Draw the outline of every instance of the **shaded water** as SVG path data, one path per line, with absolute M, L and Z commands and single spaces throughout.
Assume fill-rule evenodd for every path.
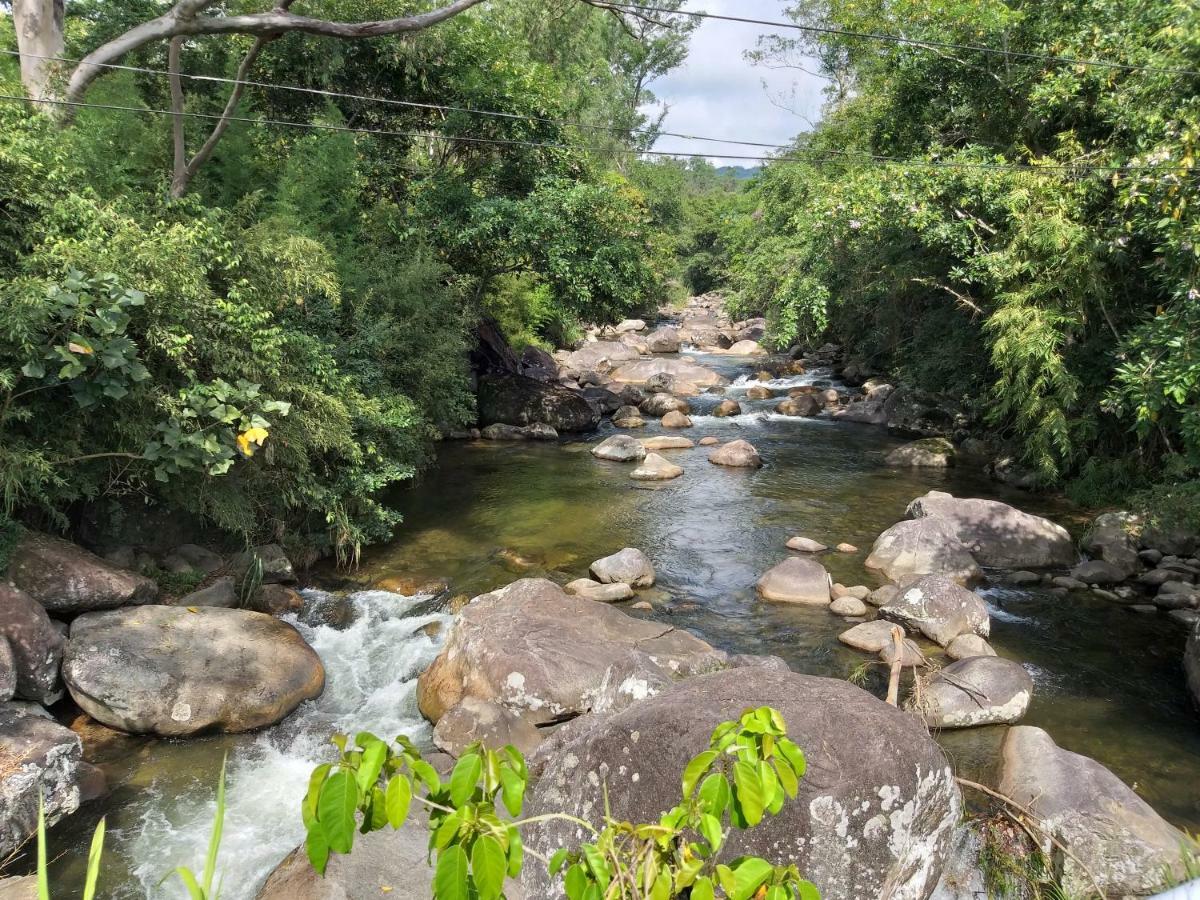
M 654 612 L 626 611 L 679 625 L 730 652 L 777 654 L 798 672 L 846 678 L 868 659 L 835 640 L 847 623 L 824 609 L 764 603 L 754 593 L 758 575 L 787 556 L 784 541 L 794 534 L 860 547 L 856 553 L 825 553 L 820 558 L 838 582 L 877 585 L 862 564 L 876 535 L 901 518 L 909 501 L 930 489 L 1001 499 L 1077 528 L 1083 519 L 1061 504 L 997 486 L 972 470 L 894 470 L 881 460 L 899 441 L 870 426 L 768 415 L 775 401 L 746 401 L 746 360 L 698 357 L 736 380 L 728 392 L 747 412 L 730 420 L 704 415 L 720 397 L 697 397 L 689 437 L 747 438 L 767 463 L 757 472 L 709 465 L 706 447 L 663 453 L 686 470 L 682 478 L 661 484 L 630 481 L 631 465 L 597 460 L 587 451 L 596 441 L 559 444 L 446 444 L 436 470 L 394 499 L 406 518 L 394 543 L 370 550 L 348 587 L 445 579 L 455 594 L 475 595 L 529 574 L 566 581 L 586 575 L 590 561 L 630 545 L 643 549 L 655 562 L 659 584 L 637 597 L 654 603 Z M 70 850 L 58 868 L 76 883 L 87 835 L 99 814 L 109 812 L 116 862 L 106 871 L 109 897 L 163 896 L 155 884 L 173 865 L 202 863 L 220 755 L 230 749 L 230 821 L 221 865 L 228 900 L 250 898 L 273 864 L 303 837 L 297 809 L 307 775 L 336 727 L 428 736 L 415 708 L 412 679 L 436 655 L 437 642 L 412 631 L 430 619 L 426 603 L 372 591 L 355 600 L 365 615 L 350 632 L 302 628 L 329 668 L 327 693 L 278 727 L 259 735 L 185 742 L 129 741 L 114 750 L 108 773 L 119 784 L 113 796 L 55 830 L 57 843 Z M 1181 826 L 1200 831 L 1200 719 L 1187 700 L 1181 664 L 1184 631 L 1162 615 L 1142 616 L 1087 593 L 1058 598 L 1045 592 L 996 587 L 982 591 L 992 609 L 992 643 L 1001 654 L 1024 662 L 1036 681 L 1035 697 L 1025 722 L 1046 728 L 1060 744 L 1105 763 L 1164 815 Z M 941 734 L 939 738 L 963 775 L 987 779 L 1004 729 L 991 727 Z M 873 666 L 864 685 L 882 695 L 885 673 Z M 818 374 L 769 383 L 779 389 L 820 379 Z M 661 432 L 655 423 L 638 436 Z

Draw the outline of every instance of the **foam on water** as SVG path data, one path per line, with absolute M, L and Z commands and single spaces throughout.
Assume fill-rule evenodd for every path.
M 448 626 L 451 616 L 439 613 L 416 616 L 409 614 L 422 598 L 409 598 L 383 591 L 367 591 L 350 596 L 358 614 L 355 623 L 343 630 L 293 622 L 321 657 L 326 669 L 326 686 L 321 698 L 304 704 L 283 723 L 265 731 L 233 751 L 228 762 L 226 820 L 219 864 L 225 900 L 249 900 L 276 864 L 304 839 L 299 807 L 312 768 L 334 755 L 329 739 L 334 732 L 367 730 L 387 739 L 405 733 L 417 740 L 429 735 L 415 702 L 416 676 L 431 663 L 440 648 L 441 638 L 430 638 L 416 629 L 436 620 Z M 141 831 L 127 842 L 132 868 L 146 897 L 186 897 L 177 879 L 158 883 L 175 865 L 201 866 L 215 811 L 215 785 L 197 781 L 195 789 L 181 793 L 152 788 L 141 802 Z M 321 598 L 321 592 L 305 591 L 307 600 Z

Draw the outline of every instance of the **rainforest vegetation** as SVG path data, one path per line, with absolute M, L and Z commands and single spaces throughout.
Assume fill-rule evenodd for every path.
M 179 147 L 200 148 L 229 99 L 229 80 L 258 39 L 236 34 L 143 44 L 89 84 L 84 107 L 59 116 L 29 106 L 15 58 L 0 61 L 0 251 L 0 490 L 8 519 L 58 529 L 121 518 L 146 503 L 178 510 L 249 541 L 284 536 L 346 557 L 398 525 L 385 493 L 432 463 L 438 434 L 474 420 L 468 353 L 480 318 L 493 316 L 514 345 L 562 346 L 579 337 L 581 323 L 608 323 L 696 292 L 722 290 L 737 315 L 766 314 L 773 345 L 834 340 L 870 368 L 965 404 L 980 427 L 1008 444 L 1047 486 L 1062 486 L 1089 506 L 1137 501 L 1161 513 L 1195 517 L 1200 450 L 1200 292 L 1194 152 L 1200 126 L 1196 87 L 1200 12 L 1183 0 L 1092 0 L 1085 4 L 892 0 L 804 0 L 787 8 L 791 18 L 835 31 L 764 40 L 753 64 L 817 66 L 830 85 L 823 119 L 747 181 L 699 162 L 641 157 L 659 127 L 651 84 L 684 60 L 693 19 L 625 16 L 574 0 L 489 2 L 414 34 L 348 42 L 289 32 L 264 41 L 248 78 L 331 93 L 247 87 L 213 153 L 180 182 Z M 163 11 L 159 2 L 68 3 L 62 54 L 72 60 Z M 383 0 L 307 0 L 305 15 L 364 21 L 396 14 Z M 845 33 L 906 33 L 938 44 L 880 43 Z M 1044 56 L 1121 61 L 1125 68 L 1047 62 Z M 2 18 L 0 48 L 17 47 L 11 19 Z M 173 98 L 168 67 L 189 75 Z M 169 108 L 184 103 L 174 144 Z

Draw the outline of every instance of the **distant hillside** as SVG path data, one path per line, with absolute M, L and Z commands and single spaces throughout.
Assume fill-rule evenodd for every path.
M 728 166 L 718 167 L 716 170 L 718 174 L 732 177 L 738 180 L 745 180 L 755 177 L 760 174 L 762 168 L 758 166 L 749 168 L 739 165 L 737 166 Z

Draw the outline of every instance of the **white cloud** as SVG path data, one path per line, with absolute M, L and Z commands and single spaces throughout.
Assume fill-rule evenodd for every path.
M 672 132 L 783 145 L 810 127 L 805 118 L 816 122 L 822 102 L 823 80 L 800 71 L 755 67 L 744 58 L 744 52 L 755 47 L 758 36 L 769 33 L 791 36 L 795 32 L 748 24 L 706 18 L 693 33 L 688 57 L 684 65 L 650 85 L 659 100 L 670 107 L 663 129 Z M 784 0 L 695 0 L 687 7 L 697 11 L 776 21 L 784 20 Z M 767 150 L 663 136 L 653 148 L 658 151 L 711 153 L 710 159 L 717 165 L 731 164 L 756 165 L 754 161 L 741 161 L 719 155 L 723 152 L 732 156 L 766 154 Z M 794 113 L 772 102 L 772 97 L 783 98 Z

